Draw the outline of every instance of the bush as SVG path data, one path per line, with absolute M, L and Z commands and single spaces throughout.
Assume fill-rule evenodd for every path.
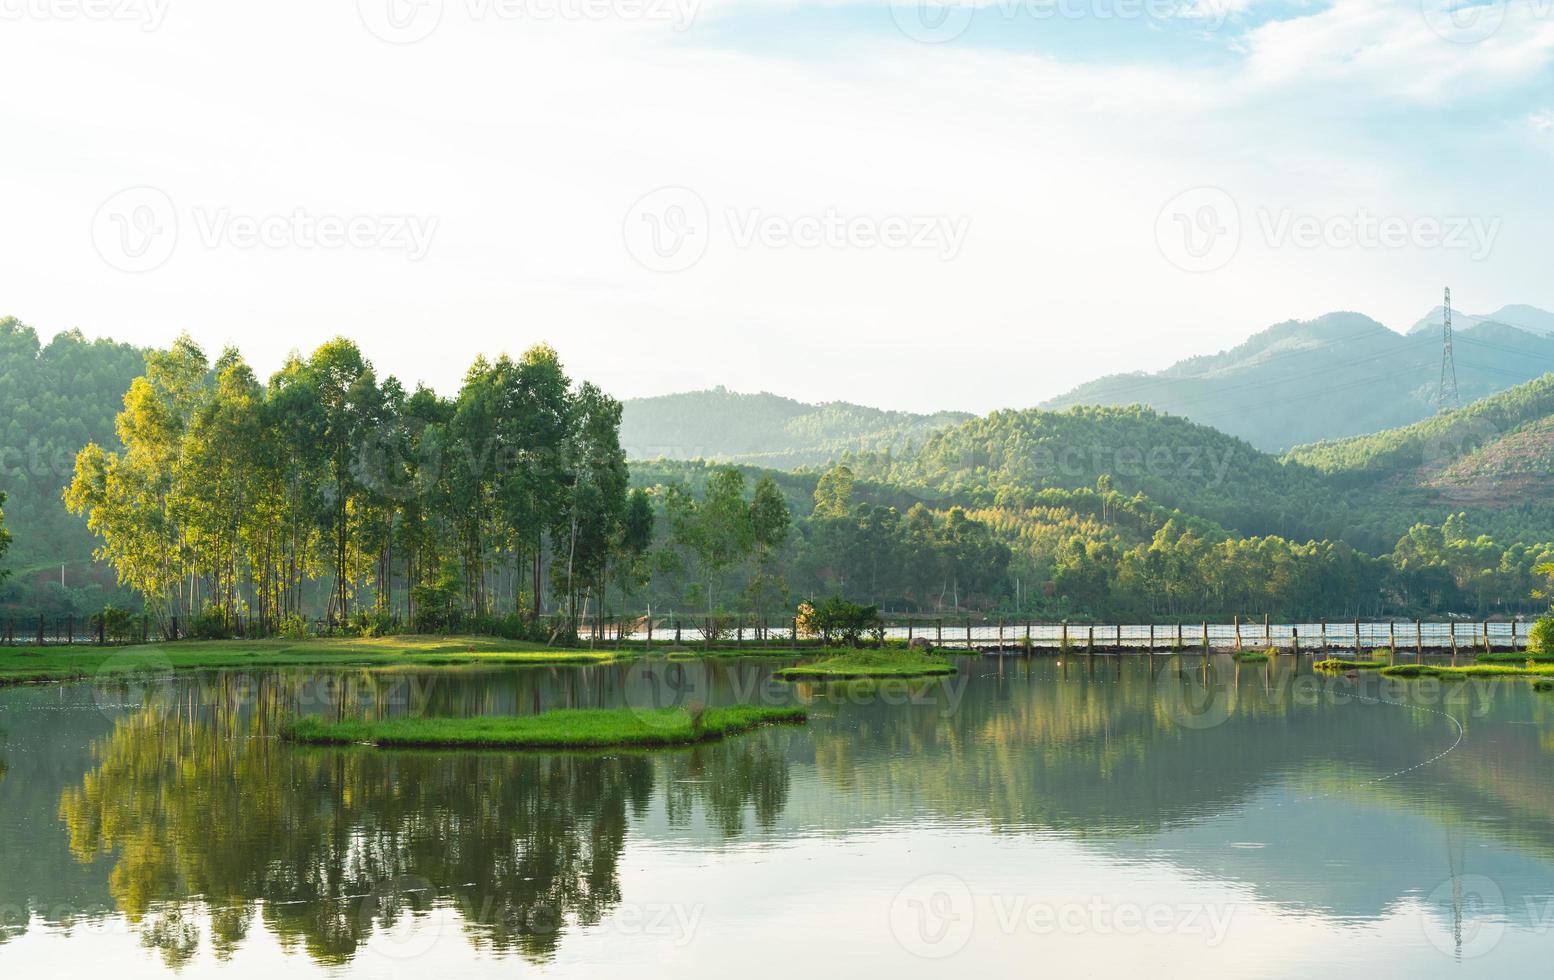
M 1543 655 L 1554 654 L 1554 615 L 1546 615 L 1538 620 L 1533 626 L 1529 635 L 1529 653 Z
M 838 597 L 833 596 L 824 600 L 814 607 L 811 616 L 813 627 L 820 635 L 823 644 L 829 646 L 836 642 L 857 648 L 866 632 L 877 640 L 883 633 L 883 626 L 876 606 L 867 606 L 848 602 Z
M 224 610 L 219 607 L 211 606 L 204 610 L 190 622 L 187 628 L 187 638 L 203 640 L 223 640 L 232 638 L 232 633 Z
M 129 642 L 139 638 L 140 632 L 137 619 L 127 610 L 110 605 L 104 608 L 102 612 L 93 615 L 90 620 L 93 630 L 101 628 L 105 637 L 112 642 Z
M 305 619 L 299 615 L 292 614 L 283 618 L 278 625 L 277 630 L 279 636 L 285 639 L 295 641 L 302 641 L 310 638 L 310 629 Z

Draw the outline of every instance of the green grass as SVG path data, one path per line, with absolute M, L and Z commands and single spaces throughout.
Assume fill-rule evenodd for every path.
M 1233 659 L 1239 662 L 1264 662 L 1268 661 L 1273 653 L 1271 650 L 1264 651 L 1254 650 L 1244 650 L 1233 653 Z
M 825 679 L 835 680 L 926 677 L 953 674 L 956 668 L 948 661 L 940 658 L 902 650 L 863 649 L 845 651 L 825 659 L 776 671 L 774 676 L 786 680 Z
M 228 668 L 262 668 L 296 666 L 430 666 L 460 664 L 516 665 L 598 663 L 616 658 L 614 651 L 548 648 L 542 645 L 484 637 L 407 635 L 375 638 L 341 637 L 294 640 L 271 639 L 263 640 L 190 641 L 118 647 L 86 646 L 0 647 L 0 685 L 90 678 L 101 674 L 127 675 L 142 672 Z
M 1365 670 L 1386 668 L 1389 664 L 1384 660 L 1355 660 L 1339 658 L 1329 658 L 1314 663 L 1314 669 L 1331 671 L 1350 670 Z
M 802 708 L 772 708 L 738 705 L 729 707 L 704 709 L 696 725 L 691 712 L 681 708 L 647 710 L 617 709 L 568 709 L 527 716 L 452 718 L 406 718 L 383 721 L 350 721 L 330 722 L 312 718 L 299 719 L 284 727 L 282 738 L 305 744 L 371 743 L 381 747 L 448 747 L 550 749 L 588 749 L 612 747 L 649 747 L 683 745 L 729 736 L 768 724 L 805 722 L 808 713 Z
M 1522 665 L 1530 660 L 1537 663 L 1554 663 L 1554 653 L 1534 653 L 1526 651 L 1499 651 L 1490 653 L 1479 654 L 1476 659 L 1478 663 L 1489 664 L 1509 664 Z
M 1554 679 L 1539 679 L 1534 681 L 1532 686 L 1535 691 L 1547 693 L 1554 692 Z
M 1479 664 L 1457 667 L 1422 664 L 1402 664 L 1384 668 L 1381 672 L 1385 676 L 1404 677 L 1429 677 L 1452 678 L 1481 677 L 1517 677 L 1521 676 L 1540 677 L 1554 677 L 1554 665 L 1535 666 L 1531 667 L 1493 664 Z

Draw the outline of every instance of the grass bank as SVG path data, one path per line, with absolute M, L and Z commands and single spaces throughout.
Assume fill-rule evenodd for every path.
M 1497 664 L 1477 664 L 1457 667 L 1422 664 L 1400 664 L 1382 669 L 1381 673 L 1386 676 L 1403 677 L 1430 677 L 1453 678 L 1480 677 L 1554 677 L 1554 664 L 1528 667 Z
M 1338 658 L 1330 658 L 1315 662 L 1313 666 L 1316 670 L 1338 671 L 1382 669 L 1388 666 L 1388 662 L 1384 660 L 1357 660 Z
M 1545 663 L 1554 664 L 1554 653 L 1533 653 L 1526 651 L 1500 651 L 1477 655 L 1476 661 L 1481 664 L 1504 664 L 1523 665 L 1530 660 L 1536 663 Z
M 1260 662 L 1267 662 L 1270 658 L 1271 651 L 1253 650 L 1238 651 L 1233 653 L 1233 659 L 1239 662 L 1255 663 Z
M 838 680 L 927 677 L 954 674 L 956 668 L 948 661 L 941 658 L 903 650 L 890 650 L 867 649 L 846 651 L 825 659 L 776 671 L 774 676 L 786 680 L 824 679 Z
M 0 685 L 86 679 L 101 675 L 126 675 L 145 672 L 231 668 L 263 668 L 297 666 L 423 666 L 466 664 L 512 665 L 598 663 L 616 658 L 615 652 L 549 648 L 542 645 L 486 637 L 406 635 L 374 638 L 336 637 L 301 640 L 266 639 L 261 640 L 186 641 L 118 647 L 101 647 L 81 645 L 0 647 Z
M 805 722 L 808 713 L 800 708 L 774 708 L 739 705 L 694 712 L 681 708 L 636 711 L 631 709 L 576 709 L 552 711 L 530 716 L 454 718 L 408 718 L 383 721 L 325 721 L 308 717 L 288 724 L 281 735 L 287 740 L 309 744 L 371 743 L 381 747 L 436 747 L 548 749 L 587 749 L 617 747 L 651 747 L 684 745 L 725 737 L 768 724 Z

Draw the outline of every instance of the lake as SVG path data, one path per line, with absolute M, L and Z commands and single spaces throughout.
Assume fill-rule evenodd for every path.
M 871 687 L 780 684 L 769 677 L 782 660 L 638 661 L 600 666 L 422 671 L 306 670 L 166 676 L 131 685 L 87 684 L 0 689 L 0 972 L 42 977 L 63 967 L 115 976 L 250 977 L 580 976 L 713 977 L 1024 975 L 1237 976 L 1546 974 L 1554 914 L 1554 698 L 1521 681 L 1405 681 L 1312 674 L 1309 658 L 1282 656 L 1269 665 L 1193 656 L 959 659 L 955 678 Z M 288 715 L 515 714 L 556 707 L 805 702 L 811 719 L 681 751 L 576 753 L 405 751 L 291 746 L 274 737 Z

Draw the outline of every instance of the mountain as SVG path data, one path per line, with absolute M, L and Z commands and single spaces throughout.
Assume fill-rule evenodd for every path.
M 1498 323 L 1541 336 L 1554 336 L 1554 314 L 1535 307 L 1523 304 L 1511 304 L 1503 307 L 1491 314 L 1468 314 L 1453 310 L 1454 331 L 1489 323 Z M 1437 306 L 1409 330 L 1410 335 L 1425 333 L 1439 336 L 1443 323 L 1443 306 Z
M 823 464 L 846 452 L 898 450 L 932 432 L 973 418 L 969 413 L 943 412 L 927 415 L 877 409 L 838 401 L 814 405 L 764 392 L 753 395 L 720 388 L 625 401 L 620 441 L 632 459 L 713 459 L 784 469 Z
M 1216 427 L 1261 449 L 1277 452 L 1302 444 L 1378 431 L 1416 422 L 1436 413 L 1441 361 L 1440 337 L 1424 329 L 1402 336 L 1363 314 L 1339 311 L 1310 321 L 1290 321 L 1269 327 L 1228 351 L 1186 359 L 1160 372 L 1106 376 L 1041 405 L 1049 410 L 1079 405 L 1145 405 Z M 1554 316 L 1530 307 L 1512 307 L 1535 331 L 1497 320 L 1482 320 L 1454 332 L 1456 373 L 1460 400 L 1466 404 L 1554 369 L 1554 328 L 1545 336 L 1540 326 Z

